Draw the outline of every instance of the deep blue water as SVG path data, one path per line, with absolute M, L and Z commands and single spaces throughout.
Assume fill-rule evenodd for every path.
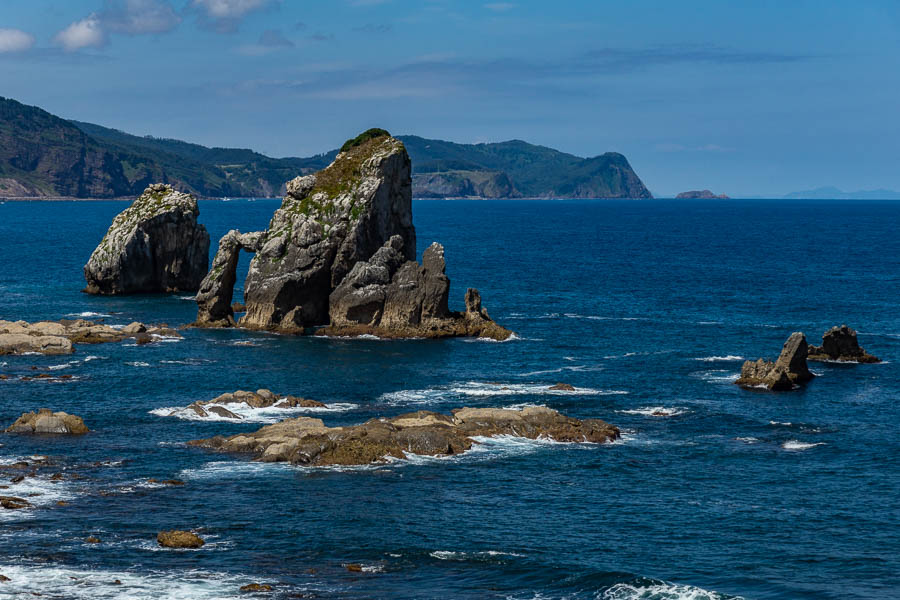
M 466 286 L 479 287 L 490 314 L 520 338 L 510 342 L 331 340 L 234 331 L 184 331 L 184 340 L 139 347 L 125 343 L 80 347 L 72 357 L 0 357 L 0 373 L 16 376 L 37 370 L 77 376 L 68 382 L 0 381 L 0 424 L 9 424 L 23 412 L 43 407 L 80 414 L 94 433 L 75 439 L 0 436 L 0 464 L 44 453 L 56 466 L 1 493 L 34 494 L 35 511 L 0 511 L 0 572 L 13 580 L 0 585 L 0 597 L 103 598 L 226 598 L 251 581 L 275 585 L 274 598 L 355 598 L 848 599 L 900 597 L 900 238 L 900 203 L 768 201 L 415 201 L 414 210 L 420 251 L 435 239 L 445 244 L 453 307 L 461 308 Z M 330 470 L 263 464 L 183 446 L 185 440 L 251 430 L 287 415 L 257 412 L 246 423 L 201 422 L 150 412 L 215 397 L 225 391 L 262 388 L 326 401 L 333 410 L 311 414 L 334 426 L 420 409 L 543 404 L 578 417 L 601 417 L 623 428 L 624 441 L 606 447 L 500 440 L 457 459 L 423 459 L 377 468 Z M 11 203 L 0 206 L 0 318 L 34 320 L 89 313 L 114 325 L 137 321 L 182 325 L 194 320 L 196 304 L 177 295 L 109 298 L 83 296 L 82 267 L 123 202 Z M 819 377 L 805 389 L 781 394 L 742 390 L 733 385 L 742 358 L 774 357 L 791 331 L 804 331 L 812 342 L 840 322 L 856 327 L 863 346 L 888 362 L 864 366 L 813 365 Z M 215 241 L 230 228 L 263 229 L 278 201 L 201 202 L 201 217 Z M 159 550 L 154 535 L 169 528 L 195 528 L 209 543 L 199 551 Z M 561 380 L 584 393 L 551 395 L 545 388 Z M 146 479 L 183 478 L 184 488 L 154 487 Z M 84 477 L 52 483 L 46 477 L 55 470 Z M 667 418 L 650 415 L 658 406 L 676 414 Z M 365 572 L 348 572 L 348 563 L 361 563 Z M 102 544 L 83 543 L 89 534 L 102 538 Z

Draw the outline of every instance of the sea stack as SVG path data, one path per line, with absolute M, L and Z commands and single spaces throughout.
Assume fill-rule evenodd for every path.
M 222 238 L 212 269 L 202 283 L 198 301 L 197 327 L 235 326 L 232 301 L 239 250 L 255 252 L 244 287 L 245 314 L 239 323 L 242 327 L 299 334 L 327 324 L 324 335 L 357 335 L 371 332 L 386 337 L 427 337 L 474 336 L 507 339 L 512 333 L 495 324 L 480 305 L 480 295 L 471 289 L 464 314 L 448 310 L 449 279 L 445 275 L 443 247 L 434 243 L 425 253 L 421 266 L 416 261 L 416 234 L 412 219 L 411 161 L 403 144 L 382 129 L 372 129 L 346 142 L 332 164 L 315 174 L 295 178 L 286 184 L 287 194 L 264 232 L 244 234 L 232 230 Z
M 809 346 L 809 360 L 820 361 L 830 361 L 864 363 L 877 363 L 882 361 L 869 353 L 859 346 L 856 331 L 846 325 L 832 327 L 823 336 L 823 342 L 821 346 Z
M 92 254 L 84 269 L 87 285 L 84 291 L 91 294 L 114 295 L 141 293 L 157 293 L 198 290 L 207 270 L 210 239 L 205 227 L 197 222 L 199 211 L 197 201 L 192 195 L 179 192 L 165 184 L 153 184 L 124 211 L 116 216 L 106 235 Z
M 734 383 L 747 387 L 765 387 L 773 391 L 784 391 L 792 389 L 794 385 L 802 385 L 812 380 L 814 376 L 809 370 L 807 364 L 808 345 L 804 334 L 796 331 L 787 340 L 778 359 L 774 362 L 761 359 L 757 361 L 747 361 L 743 364 L 740 378 Z

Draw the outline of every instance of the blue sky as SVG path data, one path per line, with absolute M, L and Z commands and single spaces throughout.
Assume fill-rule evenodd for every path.
M 0 95 L 37 105 L 63 117 L 84 120 L 133 132 L 221 146 L 249 147 L 274 156 L 305 156 L 330 149 L 369 126 L 466 143 L 523 139 L 586 157 L 612 150 L 624 153 L 650 189 L 659 196 L 702 187 L 735 196 L 776 195 L 830 184 L 848 190 L 900 187 L 900 3 L 896 0 L 613 1 L 285 0 L 4 0 L 0 5 Z

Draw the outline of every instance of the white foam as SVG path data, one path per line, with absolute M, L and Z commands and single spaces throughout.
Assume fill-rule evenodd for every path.
M 215 461 L 207 463 L 200 467 L 184 469 L 178 473 L 178 478 L 187 480 L 226 479 L 243 479 L 249 477 L 269 476 L 275 471 L 290 472 L 293 468 L 289 463 L 266 463 L 235 460 L 233 461 Z
M 65 480 L 51 481 L 47 475 L 31 476 L 26 475 L 24 480 L 16 484 L 10 484 L 9 488 L 1 491 L 3 495 L 21 498 L 29 502 L 32 506 L 31 508 L 8 510 L 0 510 L 0 522 L 8 522 L 26 519 L 34 518 L 37 510 L 49 508 L 60 501 L 69 501 L 78 495 L 73 491 L 71 482 Z M 28 459 L 11 460 L 8 464 Z
M 734 382 L 740 377 L 740 373 L 731 371 L 726 369 L 717 369 L 715 370 L 711 370 L 692 373 L 691 376 L 699 378 L 705 381 L 717 383 L 726 382 Z
M 52 371 L 66 369 L 78 363 L 78 361 L 73 361 L 67 363 L 56 365 L 52 365 L 47 367 L 47 369 Z
M 404 460 L 386 457 L 389 464 L 429 465 L 439 462 L 477 462 L 488 461 L 532 454 L 551 447 L 595 447 L 600 444 L 585 442 L 561 442 L 548 438 L 531 439 L 512 435 L 499 435 L 495 436 L 471 436 L 471 440 L 475 442 L 469 450 L 460 454 L 431 456 L 406 453 Z
M 65 316 L 87 318 L 111 318 L 112 315 L 104 313 L 93 312 L 89 311 L 78 313 L 69 313 Z
M 744 600 L 739 596 L 727 596 L 714 591 L 707 590 L 694 586 L 677 584 L 666 582 L 657 582 L 644 585 L 628 584 L 624 583 L 616 584 L 604 591 L 602 595 L 597 597 L 601 600 L 729 600 Z
M 418 390 L 403 390 L 382 394 L 378 400 L 390 405 L 428 404 L 441 402 L 468 397 L 490 397 L 528 395 L 583 396 L 623 395 L 628 391 L 616 390 L 603 390 L 591 388 L 576 388 L 575 391 L 551 390 L 552 384 L 490 384 L 478 382 L 468 382 L 449 386 Z
M 672 417 L 682 415 L 690 412 L 689 409 L 682 407 L 671 407 L 671 408 L 659 406 L 653 407 L 644 407 L 635 409 L 617 410 L 618 413 L 639 415 L 651 417 Z
M 734 355 L 726 355 L 724 356 L 714 356 L 695 358 L 696 361 L 711 362 L 740 361 L 745 359 L 742 356 Z
M 432 557 L 441 560 L 455 560 L 459 561 L 471 558 L 494 557 L 502 556 L 517 557 L 523 557 L 523 554 L 512 552 L 506 552 L 493 550 L 473 552 L 452 551 L 439 550 L 428 553 Z
M 759 443 L 760 439 L 753 437 L 738 437 L 733 439 L 737 440 L 735 441 L 740 441 L 748 444 L 752 444 Z
M 154 341 L 162 343 L 177 343 L 183 341 L 183 337 L 179 336 L 169 336 L 157 334 L 150 334 Z
M 183 420 L 260 423 L 274 423 L 290 417 L 309 413 L 334 413 L 345 412 L 357 409 L 359 405 L 351 403 L 334 403 L 321 407 L 304 407 L 276 408 L 275 406 L 262 408 L 255 408 L 243 403 L 213 404 L 202 405 L 208 413 L 206 417 L 199 415 L 194 411 L 186 407 L 163 407 L 150 410 L 149 413 L 161 417 L 175 417 Z M 221 407 L 241 417 L 239 420 L 209 412 L 211 407 Z
M 197 366 L 205 364 L 211 364 L 217 361 L 209 359 L 191 358 L 181 360 L 161 360 L 160 363 L 163 364 L 178 365 Z
M 510 336 L 503 340 L 499 340 L 487 337 L 469 338 L 462 338 L 462 341 L 472 343 L 472 342 L 491 343 L 504 343 L 516 341 L 525 341 L 525 339 L 512 332 Z M 537 339 L 527 338 L 528 341 L 543 341 Z
M 243 596 L 239 591 L 240 586 L 253 580 L 246 577 L 197 570 L 185 571 L 152 571 L 140 574 L 127 571 L 83 570 L 45 564 L 35 565 L 3 565 L 3 574 L 11 579 L 0 586 L 0 598 L 19 598 L 32 597 L 34 591 L 47 597 L 84 599 L 165 600 L 181 600 L 187 598 L 194 600 L 211 600 Z
M 180 300 L 191 301 L 196 301 L 196 296 L 178 296 L 178 297 Z
M 781 446 L 783 449 L 791 451 L 802 451 L 810 449 L 814 447 L 819 446 L 826 445 L 822 442 L 814 443 L 810 443 L 802 442 L 798 440 L 791 440 L 784 442 Z
M 125 364 L 130 366 L 137 367 L 151 367 L 150 363 L 138 361 L 133 361 L 135 362 L 126 362 Z
M 520 377 L 531 377 L 556 373 L 560 373 L 565 371 L 574 372 L 582 372 L 599 371 L 604 369 L 604 367 L 599 365 L 594 366 L 582 365 L 577 365 L 575 366 L 565 366 L 554 369 L 541 370 L 529 372 L 518 375 Z

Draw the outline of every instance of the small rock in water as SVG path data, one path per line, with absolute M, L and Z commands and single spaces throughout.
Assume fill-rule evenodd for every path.
M 173 486 L 184 486 L 185 482 L 181 480 L 173 479 L 162 480 L 158 480 L 154 478 L 147 479 L 149 483 Z
M 559 391 L 575 391 L 575 387 L 569 384 L 565 383 L 557 383 L 549 388 L 550 390 Z
M 14 510 L 28 508 L 32 506 L 29 502 L 21 498 L 8 496 L 0 496 L 0 507 L 10 510 Z
M 12 580 L 8 577 L 1 574 L 0 575 L 0 582 L 7 582 Z
M 49 409 L 43 408 L 36 413 L 32 412 L 25 413 L 5 431 L 9 433 L 32 434 L 61 434 L 78 435 L 90 432 L 80 417 L 62 412 L 54 412 Z
M 822 346 L 809 346 L 808 355 L 808 360 L 821 361 L 830 360 L 844 362 L 867 363 L 875 363 L 882 362 L 878 358 L 870 354 L 860 347 L 857 337 L 857 332 L 846 325 L 832 327 L 824 334 Z
M 239 588 L 241 592 L 263 592 L 270 591 L 273 589 L 271 585 L 265 584 L 253 583 L 242 586 Z
M 360 564 L 352 563 L 353 564 L 348 564 L 346 565 L 346 569 L 351 572 L 362 572 L 362 567 Z
M 794 332 L 784 344 L 780 355 L 775 362 L 760 359 L 756 362 L 748 360 L 743 364 L 740 377 L 735 383 L 742 386 L 749 387 L 763 386 L 773 391 L 784 391 L 791 390 L 795 384 L 806 384 L 814 378 L 807 365 L 808 346 L 804 333 Z
M 91 544 L 96 544 L 101 543 L 100 539 L 94 536 L 90 536 L 86 538 L 85 542 Z
M 195 534 L 187 531 L 177 530 L 170 531 L 163 531 L 158 533 L 157 538 L 158 544 L 163 547 L 174 548 L 187 548 L 194 549 L 202 547 L 206 542 Z

